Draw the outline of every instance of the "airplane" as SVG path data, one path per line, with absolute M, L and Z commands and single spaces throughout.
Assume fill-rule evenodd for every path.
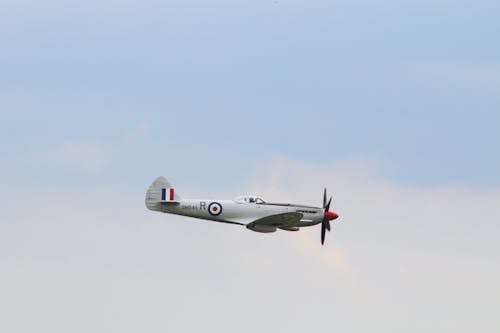
M 161 176 L 155 179 L 147 191 L 145 199 L 146 206 L 149 210 L 178 215 L 244 226 L 248 229 L 256 232 L 265 233 L 275 232 L 278 228 L 287 231 L 299 231 L 301 227 L 310 227 L 321 223 L 321 244 L 324 244 L 326 230 L 331 231 L 330 221 L 337 219 L 339 214 L 330 209 L 332 197 L 327 201 L 327 192 L 325 187 L 323 198 L 323 207 L 318 207 L 285 203 L 277 203 L 267 202 L 255 195 L 244 195 L 231 200 L 189 199 L 182 199 L 166 178 Z

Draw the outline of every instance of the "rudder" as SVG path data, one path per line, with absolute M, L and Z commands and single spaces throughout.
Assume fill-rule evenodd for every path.
M 176 202 L 180 202 L 181 198 L 176 192 L 174 188 L 168 181 L 165 177 L 159 176 L 161 177 L 156 178 L 149 188 L 146 194 L 145 203 L 147 208 L 154 211 L 161 211 L 161 203 Z

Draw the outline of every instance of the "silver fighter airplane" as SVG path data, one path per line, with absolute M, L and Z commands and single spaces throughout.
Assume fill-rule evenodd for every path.
M 340 217 L 337 213 L 329 210 L 332 198 L 327 201 L 326 188 L 323 197 L 323 208 L 317 207 L 283 203 L 276 203 L 266 202 L 259 197 L 252 195 L 240 196 L 232 200 L 188 199 L 181 198 L 171 184 L 163 177 L 158 177 L 151 185 L 147 191 L 145 201 L 147 208 L 153 211 L 173 214 L 214 221 L 246 226 L 250 230 L 263 233 L 275 232 L 277 228 L 288 231 L 297 231 L 302 227 L 307 227 L 321 224 L 321 243 L 324 243 L 325 231 L 331 229 L 330 221 Z

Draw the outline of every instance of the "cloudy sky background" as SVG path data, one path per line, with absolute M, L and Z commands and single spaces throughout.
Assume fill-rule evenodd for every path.
M 336 330 L 346 332 L 496 332 L 500 331 L 500 103 L 500 4 L 496 1 L 139 1 L 0 1 L 0 279 L 0 332 L 124 332 L 207 331 L 228 332 Z M 144 206 L 144 192 L 159 174 L 171 179 L 182 196 L 231 198 L 244 193 L 257 193 L 270 200 L 320 204 L 324 185 L 334 196 L 334 206 L 341 216 L 321 248 L 319 227 L 292 233 L 257 234 L 242 228 L 148 212 Z

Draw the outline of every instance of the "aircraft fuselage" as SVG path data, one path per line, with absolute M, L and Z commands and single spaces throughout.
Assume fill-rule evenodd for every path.
M 241 224 L 246 224 L 264 217 L 275 214 L 294 212 L 302 213 L 303 217 L 296 226 L 298 227 L 311 226 L 321 223 L 324 213 L 324 209 L 317 207 L 290 204 L 268 203 L 240 203 L 233 200 L 216 200 L 194 199 L 182 199 L 182 201 L 175 203 L 166 202 L 161 205 L 161 212 L 221 222 Z

